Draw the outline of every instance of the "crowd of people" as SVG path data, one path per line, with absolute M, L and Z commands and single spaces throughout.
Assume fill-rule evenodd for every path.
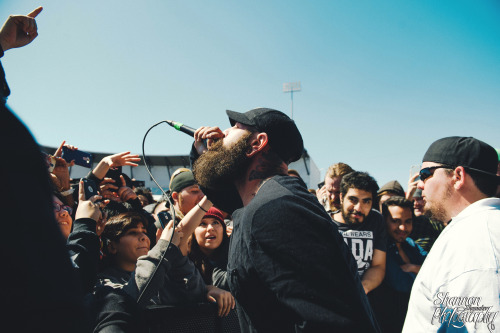
M 424 155 L 420 172 L 409 176 L 406 192 L 396 179 L 380 187 L 371 175 L 340 162 L 331 165 L 318 189 L 307 188 L 296 170 L 288 169 L 288 164 L 302 157 L 303 139 L 293 120 L 275 109 L 259 108 L 243 113 L 227 111 L 231 127 L 224 131 L 207 125 L 196 130 L 191 153 L 192 168 L 180 168 L 171 175 L 168 192 L 155 200 L 149 188 L 138 187 L 120 168 L 139 165 L 141 158 L 127 151 L 104 157 L 83 179 L 71 179 L 69 170 L 75 161 L 65 159 L 63 151 L 79 151 L 65 141 L 51 154 L 43 153 L 24 126 L 4 104 L 10 92 L 2 69 L 2 152 L 14 161 L 31 161 L 27 163 L 2 163 L 2 172 L 6 177 L 7 196 L 2 201 L 4 211 L 20 214 L 11 217 L 24 242 L 13 236 L 2 245 L 4 262 L 13 274 L 5 274 L 7 317 L 17 325 L 15 331 L 108 332 L 140 332 L 148 327 L 142 313 L 153 305 L 184 306 L 206 302 L 214 303 L 221 318 L 236 309 L 242 332 L 334 331 L 345 332 L 442 332 L 454 330 L 494 332 L 499 321 L 500 255 L 500 152 L 482 141 L 468 137 L 449 137 L 435 141 Z M 0 57 L 9 49 L 29 44 L 37 35 L 35 18 L 42 10 L 41 6 L 26 16 L 10 16 L 0 31 Z M 29 186 L 32 196 L 29 207 L 19 199 Z M 16 147 L 5 143 L 15 141 Z

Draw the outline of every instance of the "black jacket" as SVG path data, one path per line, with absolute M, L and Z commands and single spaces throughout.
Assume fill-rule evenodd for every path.
M 311 195 L 302 181 L 296 178 L 287 176 L 274 176 L 263 184 L 251 202 L 245 207 L 234 212 L 233 217 L 234 227 L 231 237 L 228 268 L 228 278 L 230 289 L 237 301 L 241 328 L 243 332 L 378 332 L 378 327 L 359 278 L 355 261 L 334 224 L 315 196 Z

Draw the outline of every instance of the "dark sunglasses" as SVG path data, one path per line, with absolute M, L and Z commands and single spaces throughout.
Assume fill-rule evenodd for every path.
M 423 182 L 428 178 L 432 177 L 436 169 L 444 168 L 449 169 L 454 169 L 454 167 L 446 165 L 443 165 L 439 166 L 434 166 L 426 168 L 421 169 L 419 173 L 420 180 L 424 181 Z
M 55 202 L 54 203 L 54 211 L 56 212 L 60 212 L 62 210 L 66 210 L 70 216 L 72 214 L 73 210 L 71 207 L 65 205 L 61 205 Z

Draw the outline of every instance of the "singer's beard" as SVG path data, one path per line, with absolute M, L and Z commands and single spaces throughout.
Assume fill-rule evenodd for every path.
M 193 174 L 198 184 L 202 187 L 215 190 L 224 190 L 233 187 L 235 180 L 242 178 L 244 176 L 251 161 L 245 154 L 251 148 L 249 140 L 252 132 L 243 135 L 241 139 L 229 148 L 223 146 L 223 139 L 214 143 L 209 150 L 202 154 L 195 162 L 193 168 Z

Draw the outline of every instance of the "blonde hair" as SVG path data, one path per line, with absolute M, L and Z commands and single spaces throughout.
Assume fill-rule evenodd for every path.
M 186 168 L 179 168 L 175 170 L 170 179 L 169 185 L 169 189 L 171 187 L 173 179 L 178 175 L 181 173 L 186 172 L 192 171 L 190 169 Z
M 327 171 L 325 176 L 325 180 L 328 176 L 328 178 L 341 177 L 345 175 L 354 171 L 350 166 L 344 163 L 340 162 L 330 166 Z

